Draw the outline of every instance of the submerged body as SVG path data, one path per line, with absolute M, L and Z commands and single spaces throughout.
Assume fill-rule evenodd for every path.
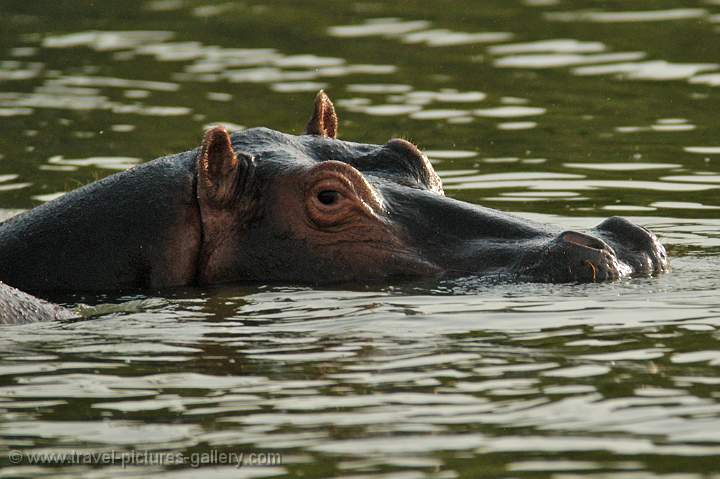
M 106 178 L 70 192 L 57 199 L 20 214 L 0 224 L 0 280 L 23 290 L 36 291 L 83 291 L 188 284 L 193 281 L 195 257 L 199 242 L 198 213 L 197 200 L 193 197 L 194 157 L 188 153 L 157 160 Z
M 496 275 L 522 280 L 558 282 L 597 281 L 662 272 L 669 268 L 665 251 L 652 233 L 623 219 L 610 218 L 588 233 L 562 230 L 445 197 L 440 179 L 421 150 L 405 140 L 394 139 L 382 146 L 336 140 L 338 121 L 330 101 L 321 91 L 316 100 L 314 113 L 304 135 L 294 136 L 260 127 L 230 134 L 222 128 L 209 129 L 200 148 L 150 162 L 86 186 L 0 224 L 0 280 L 26 290 L 101 290 L 204 284 L 237 281 L 276 281 L 314 283 L 386 281 L 391 278 Z
M 5 324 L 19 324 L 47 320 L 58 320 L 71 319 L 77 317 L 73 312 L 60 306 L 44 301 L 0 282 L 0 325 Z

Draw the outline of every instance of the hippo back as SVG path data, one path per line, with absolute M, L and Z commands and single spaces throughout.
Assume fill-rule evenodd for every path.
M 129 287 L 158 287 L 191 282 L 195 272 L 195 264 L 200 235 L 197 202 L 195 195 L 195 150 L 159 159 L 108 177 L 68 193 L 57 199 L 9 219 L 0 225 L 0 280 L 20 289 L 31 291 L 53 290 L 57 291 L 115 289 Z

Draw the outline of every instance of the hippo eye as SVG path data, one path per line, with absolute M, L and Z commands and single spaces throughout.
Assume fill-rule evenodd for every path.
M 319 202 L 327 206 L 335 204 L 340 198 L 340 193 L 336 191 L 330 190 L 323 190 L 317 194 L 317 198 Z

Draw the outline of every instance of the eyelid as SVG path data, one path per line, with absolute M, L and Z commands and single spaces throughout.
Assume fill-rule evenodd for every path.
M 349 164 L 333 160 L 328 160 L 314 166 L 309 173 L 309 179 L 306 191 L 318 192 L 322 188 L 336 190 L 350 200 L 356 199 L 372 212 L 378 212 L 385 211 L 383 199 L 367 180 L 362 173 Z
M 337 181 L 339 178 L 324 178 L 314 184 L 311 188 L 312 191 L 315 196 L 324 191 L 334 191 L 342 196 L 347 197 L 355 196 L 355 192 L 352 186 L 342 181 Z

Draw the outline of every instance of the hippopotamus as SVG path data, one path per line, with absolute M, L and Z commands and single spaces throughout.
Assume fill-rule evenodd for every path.
M 43 300 L 0 282 L 0 324 L 18 324 L 46 320 L 64 320 L 76 318 L 78 315 L 67 309 Z
M 199 148 L 160 158 L 79 188 L 0 224 L 0 280 L 26 291 L 79 291 L 155 288 L 233 282 L 275 282 L 312 284 L 386 282 L 404 279 L 479 276 L 538 282 L 596 282 L 636 275 L 650 275 L 668 270 L 668 255 L 653 233 L 620 217 L 611 217 L 587 232 L 565 230 L 445 196 L 442 182 L 425 154 L 411 142 L 396 137 L 381 145 L 338 140 L 339 117 L 326 93 L 319 92 L 304 134 L 297 136 L 261 127 L 231 132 L 220 126 L 207 130 Z

